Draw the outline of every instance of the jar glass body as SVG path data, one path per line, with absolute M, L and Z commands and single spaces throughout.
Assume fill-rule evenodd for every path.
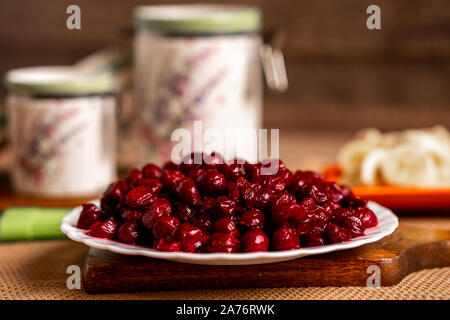
M 259 52 L 262 40 L 259 34 L 255 33 L 220 35 L 170 35 L 158 33 L 147 29 L 139 29 L 135 38 L 135 101 L 138 112 L 138 128 L 142 163 L 150 161 L 160 164 L 170 159 L 173 146 L 177 143 L 170 138 L 176 129 L 186 129 L 194 138 L 194 123 L 200 124 L 202 132 L 195 132 L 196 138 L 211 129 L 223 137 L 230 133 L 236 137 L 227 139 L 225 149 L 223 138 L 210 141 L 208 148 L 224 153 L 225 157 L 242 156 L 253 159 L 256 155 L 256 145 L 250 147 L 255 150 L 247 150 L 245 155 L 241 154 L 236 146 L 241 130 L 256 130 L 261 127 L 262 117 L 262 103 L 263 83 Z M 191 142 L 191 151 L 205 150 L 205 144 Z
M 96 194 L 104 189 L 116 176 L 116 99 L 111 95 L 95 95 L 64 97 L 41 97 L 33 95 L 10 93 L 7 98 L 7 105 L 9 121 L 9 134 L 12 151 L 11 171 L 14 188 L 19 192 L 41 196 L 54 197 L 82 197 Z

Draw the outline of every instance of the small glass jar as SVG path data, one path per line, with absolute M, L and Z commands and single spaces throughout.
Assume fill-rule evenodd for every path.
M 142 151 L 141 163 L 149 161 L 160 163 L 170 159 L 172 147 L 171 135 L 174 130 L 180 128 L 187 129 L 193 134 L 194 121 L 201 121 L 203 132 L 211 128 L 226 134 L 228 130 L 249 129 L 257 130 L 262 124 L 262 103 L 263 85 L 260 53 L 262 38 L 260 34 L 261 22 L 261 13 L 257 8 L 251 7 L 223 5 L 175 5 L 171 6 L 148 6 L 138 7 L 135 11 L 135 21 L 136 31 L 134 52 L 135 70 L 135 105 L 139 113 L 138 125 Z M 193 143 L 191 151 L 200 151 Z
M 111 94 L 112 82 L 111 75 L 106 73 L 93 75 L 81 73 L 70 67 L 35 67 L 12 70 L 5 77 L 8 92 L 7 103 L 9 134 L 12 154 L 11 175 L 15 190 L 22 193 L 50 197 L 84 197 L 97 194 L 116 178 L 116 98 Z

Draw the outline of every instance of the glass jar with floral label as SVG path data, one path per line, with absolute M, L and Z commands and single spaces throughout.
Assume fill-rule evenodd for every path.
M 13 185 L 18 192 L 49 197 L 83 197 L 98 194 L 116 177 L 116 98 L 111 94 L 112 82 L 111 75 L 107 73 L 95 74 L 84 74 L 71 67 L 35 67 L 12 70 L 5 77 L 8 90 L 7 104 L 9 132 L 12 152 L 11 171 Z
M 141 162 L 150 161 L 159 163 L 170 158 L 172 148 L 176 142 L 172 138 L 172 134 L 176 129 L 183 128 L 194 134 L 194 123 L 200 123 L 203 133 L 209 129 L 213 129 L 224 136 L 233 136 L 227 140 L 228 149 L 218 147 L 219 151 L 227 157 L 233 157 L 236 150 L 236 142 L 240 141 L 239 132 L 243 130 L 258 130 L 262 123 L 262 95 L 263 89 L 261 57 L 262 38 L 260 34 L 261 24 L 261 14 L 258 8 L 232 5 L 174 5 L 172 6 L 146 6 L 135 8 L 135 23 L 136 31 L 134 52 L 135 70 L 135 103 L 139 111 L 138 127 L 143 153 Z M 202 146 L 197 143 L 191 143 L 191 151 L 205 150 L 205 140 Z M 256 150 L 250 150 L 248 157 L 253 158 Z M 222 139 L 216 139 L 213 143 L 223 143 Z

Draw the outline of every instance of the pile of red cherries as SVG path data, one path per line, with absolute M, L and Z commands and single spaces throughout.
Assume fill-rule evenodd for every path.
M 123 243 L 146 246 L 162 251 L 180 251 L 192 253 L 226 253 L 287 250 L 343 242 L 362 235 L 366 228 L 377 226 L 377 217 L 367 206 L 367 201 L 354 195 L 350 189 L 334 182 L 325 181 L 320 174 L 310 171 L 298 171 L 294 173 L 287 169 L 280 159 L 276 165 L 276 174 L 262 175 L 263 170 L 274 163 L 266 162 L 255 164 L 240 161 L 224 162 L 220 154 L 191 154 L 178 165 L 170 161 L 161 168 L 153 164 L 148 164 L 141 169 L 133 169 L 122 179 L 111 184 L 103 194 L 99 207 L 93 204 L 84 204 L 77 224 L 78 228 L 87 230 L 88 235 L 119 241 Z

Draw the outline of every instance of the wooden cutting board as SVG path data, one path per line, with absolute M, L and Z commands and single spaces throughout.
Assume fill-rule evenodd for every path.
M 368 271 L 369 266 L 378 265 L 382 287 L 396 284 L 407 275 L 420 269 L 450 266 L 450 231 L 417 229 L 400 226 L 393 234 L 375 243 L 352 249 L 321 255 L 312 256 L 285 262 L 261 265 L 239 266 L 209 266 L 178 263 L 138 256 L 127 256 L 92 248 L 88 252 L 84 268 L 84 290 L 89 293 L 125 292 L 142 291 L 196 289 L 266 287 L 340 286 L 366 286 L 369 276 L 374 277 L 374 269 Z

